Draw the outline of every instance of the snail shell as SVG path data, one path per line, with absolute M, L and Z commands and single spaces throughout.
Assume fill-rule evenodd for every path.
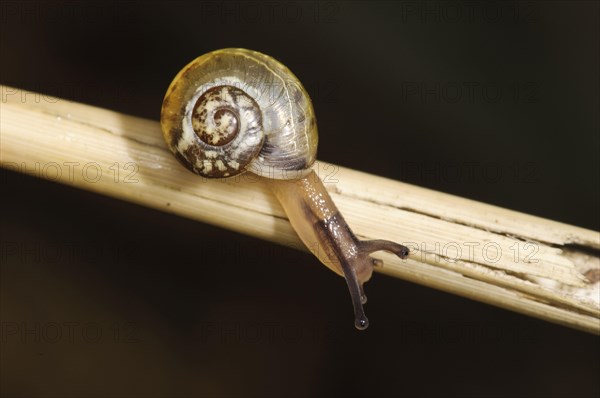
M 309 96 L 300 82 L 288 68 L 273 58 L 261 53 L 244 49 L 223 49 L 204 54 L 193 61 L 180 71 L 171 84 L 164 98 L 161 115 L 162 130 L 169 148 L 186 167 L 197 174 L 211 178 L 234 176 L 248 170 L 261 176 L 282 179 L 305 177 L 316 158 L 318 138 L 315 116 Z

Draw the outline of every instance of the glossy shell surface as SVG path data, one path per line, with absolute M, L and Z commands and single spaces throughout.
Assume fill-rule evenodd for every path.
M 171 84 L 164 99 L 161 115 L 162 130 L 169 148 L 186 167 L 196 173 L 208 177 L 229 177 L 247 170 L 264 177 L 286 179 L 302 177 L 307 174 L 316 157 L 318 138 L 315 116 L 309 96 L 299 81 L 288 68 L 273 58 L 258 52 L 242 49 L 222 49 L 200 56 L 180 71 Z

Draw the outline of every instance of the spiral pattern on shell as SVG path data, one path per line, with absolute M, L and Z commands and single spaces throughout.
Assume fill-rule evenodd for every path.
M 242 49 L 223 49 L 203 55 L 193 61 L 180 71 L 171 84 L 164 99 L 161 115 L 161 123 L 166 142 L 179 161 L 195 173 L 208 177 L 229 177 L 249 170 L 261 176 L 282 179 L 301 177 L 306 174 L 315 160 L 318 140 L 315 116 L 309 96 L 299 81 L 290 70 L 273 58 L 258 52 Z

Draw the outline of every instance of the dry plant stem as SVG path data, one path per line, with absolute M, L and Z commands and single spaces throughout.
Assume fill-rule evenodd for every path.
M 600 334 L 600 236 L 598 232 L 572 226 L 328 164 L 318 161 L 314 168 L 349 225 L 361 240 L 382 239 L 399 242 L 412 249 L 408 259 L 402 260 L 390 253 L 376 251 L 377 271 L 396 277 L 585 331 Z M 1 94 L 0 127 L 0 160 L 3 167 L 183 216 L 292 247 L 305 249 L 271 190 L 270 183 L 250 174 L 227 180 L 205 180 L 189 172 L 178 164 L 166 147 L 158 122 L 129 116 L 115 112 L 0 85 Z

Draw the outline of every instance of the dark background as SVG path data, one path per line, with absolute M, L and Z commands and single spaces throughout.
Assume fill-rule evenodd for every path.
M 370 329 L 360 333 L 353 328 L 351 307 L 345 284 L 310 255 L 177 217 L 7 171 L 2 171 L 2 229 L 0 393 L 6 397 L 361 396 L 482 396 L 599 397 L 600 345 L 597 337 L 377 274 L 368 285 Z M 204 52 L 225 47 L 246 47 L 270 54 L 291 68 L 312 95 L 320 129 L 319 159 L 599 231 L 599 4 L 593 1 L 499 2 L 249 2 L 1 2 L 0 83 L 41 92 L 157 120 L 164 92 L 177 70 Z

